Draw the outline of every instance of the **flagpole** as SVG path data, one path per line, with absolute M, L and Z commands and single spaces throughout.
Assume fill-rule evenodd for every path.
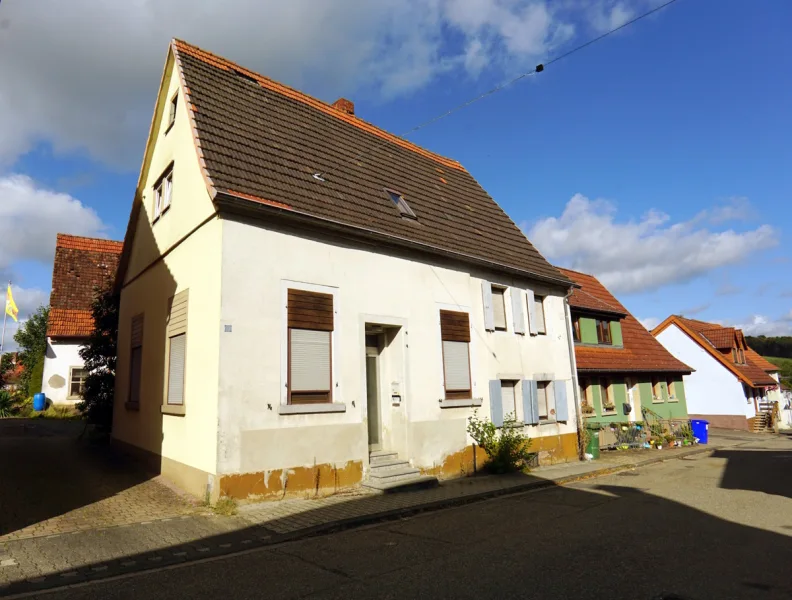
M 4 308 L 4 313 L 2 335 L 0 338 L 0 359 L 2 358 L 4 343 L 4 339 L 6 328 L 7 315 L 8 301 L 7 297 Z M 10 279 L 8 283 L 10 289 L 11 284 Z

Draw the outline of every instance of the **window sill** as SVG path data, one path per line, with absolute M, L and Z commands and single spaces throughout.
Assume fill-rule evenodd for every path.
M 162 414 L 166 414 L 176 416 L 185 416 L 186 412 L 184 405 L 171 405 L 165 404 L 161 406 L 161 410 Z
M 609 416 L 613 416 L 617 415 L 617 411 L 613 410 L 615 411 L 602 412 L 602 416 L 604 417 Z
M 663 400 L 654 400 L 653 399 L 652 404 L 663 404 L 666 402 Z
M 483 398 L 471 398 L 467 399 L 439 399 L 440 408 L 448 408 L 471 407 L 480 407 L 483 402 Z
M 542 426 L 543 425 L 556 424 L 560 422 L 554 419 L 553 420 L 545 419 L 540 419 L 538 425 Z
M 303 414 L 334 413 L 339 413 L 346 412 L 346 404 L 340 403 L 315 403 L 313 404 L 283 404 L 278 407 L 278 413 L 282 415 Z
M 139 411 L 139 403 L 137 402 L 131 402 L 127 401 L 124 405 L 125 409 L 131 411 Z

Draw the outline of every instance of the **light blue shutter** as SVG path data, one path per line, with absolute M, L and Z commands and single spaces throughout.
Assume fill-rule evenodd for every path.
M 500 380 L 490 380 L 489 383 L 490 399 L 491 421 L 498 427 L 503 427 L 503 412 L 502 403 L 501 384 Z
M 567 397 L 567 392 L 566 381 L 562 380 L 556 380 L 553 384 L 553 389 L 555 400 L 556 420 L 565 422 L 569 420 L 569 415 Z
M 492 288 L 490 282 L 486 281 L 482 281 L 482 290 L 484 313 L 484 319 L 485 329 L 489 331 L 494 331 L 495 328 L 494 323 L 494 317 L 492 295 Z
M 524 420 L 526 424 L 538 424 L 538 410 L 537 385 L 536 381 L 525 379 L 522 383 L 522 396 L 523 402 Z
M 529 322 L 529 331 L 531 335 L 538 335 L 535 311 L 535 299 L 534 292 L 530 289 L 526 291 L 528 312 Z
M 522 292 L 520 289 L 512 287 L 510 290 L 513 312 L 513 324 L 515 333 L 521 334 L 525 334 L 525 323 L 522 300 Z

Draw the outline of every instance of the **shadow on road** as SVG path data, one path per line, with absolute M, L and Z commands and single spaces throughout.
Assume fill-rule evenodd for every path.
M 104 447 L 93 447 L 78 438 L 84 426 L 80 421 L 56 421 L 44 419 L 1 419 L 0 425 L 0 537 L 93 504 L 150 479 L 151 475 L 133 467 Z
M 384 517 L 382 526 L 321 535 L 246 554 L 238 552 L 290 540 L 292 536 L 276 534 L 288 519 L 246 529 L 102 563 L 91 563 L 70 574 L 56 574 L 36 582 L 17 582 L 0 593 L 5 594 L 49 587 L 208 558 L 216 558 L 133 578 L 60 592 L 48 598 L 73 600 L 105 597 L 139 599 L 168 597 L 215 598 L 222 596 L 284 598 L 310 593 L 323 598 L 499 597 L 645 599 L 673 598 L 708 600 L 727 598 L 787 598 L 792 596 L 792 585 L 777 560 L 792 556 L 792 538 L 766 529 L 743 525 L 645 491 L 652 485 L 653 469 L 567 486 L 555 486 L 529 474 L 520 477 L 549 485 L 537 493 L 506 495 L 489 502 L 477 502 L 452 510 L 429 512 L 412 518 Z M 726 452 L 716 452 L 715 457 L 728 459 L 722 488 L 767 491 L 754 477 L 789 464 L 792 452 Z M 732 501 L 713 482 L 706 490 L 695 492 L 717 495 L 713 513 Z M 698 479 L 700 472 L 680 463 L 676 474 Z M 327 506 L 305 514 L 306 523 L 320 512 L 340 509 Z M 772 492 L 789 497 L 789 481 Z M 371 502 L 370 498 L 349 498 L 348 503 Z M 753 510 L 762 511 L 760 495 Z
M 727 465 L 720 484 L 723 489 L 745 490 L 759 492 L 792 498 L 792 453 L 784 451 L 762 450 L 718 450 L 713 453 L 713 458 L 727 459 Z

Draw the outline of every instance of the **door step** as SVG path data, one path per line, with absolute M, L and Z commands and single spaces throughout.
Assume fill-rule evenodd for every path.
M 437 486 L 439 482 L 435 476 L 421 475 L 420 470 L 411 466 L 408 461 L 399 458 L 397 452 L 387 451 L 378 451 L 370 453 L 370 465 L 368 478 L 362 482 L 363 486 L 386 493 L 387 492 L 408 491 L 418 489 L 424 489 Z

